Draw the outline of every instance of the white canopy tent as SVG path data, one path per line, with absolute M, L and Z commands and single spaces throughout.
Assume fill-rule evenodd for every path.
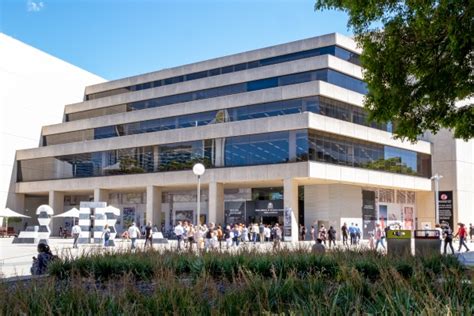
M 31 218 L 32 217 L 22 214 L 18 213 L 8 208 L 4 208 L 6 209 L 0 210 L 0 217 L 4 217 L 6 220 L 6 227 L 8 227 L 8 218 L 11 217 L 29 218 Z
M 67 217 L 75 218 L 79 218 L 79 209 L 75 208 L 73 208 L 63 213 L 52 216 L 54 217 L 58 217 L 69 218 Z

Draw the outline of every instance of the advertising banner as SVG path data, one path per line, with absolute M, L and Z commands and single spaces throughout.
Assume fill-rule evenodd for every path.
M 291 236 L 292 228 L 291 229 L 292 221 L 292 208 L 285 208 L 284 211 L 284 240 L 291 240 Z
M 373 232 L 375 229 L 375 223 L 377 219 L 375 199 L 375 191 L 363 190 L 362 193 L 362 208 L 363 230 L 363 235 L 365 239 L 369 236 L 369 232 Z
M 449 224 L 452 229 L 454 224 L 453 213 L 453 192 L 451 191 L 440 191 L 438 192 L 439 204 L 439 221 L 440 223 L 445 222 L 449 223 Z

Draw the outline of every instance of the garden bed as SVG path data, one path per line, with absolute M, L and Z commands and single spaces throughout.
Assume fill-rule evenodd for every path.
M 322 256 L 301 249 L 296 251 L 285 250 L 274 253 L 246 251 L 233 254 L 216 252 L 203 254 L 149 251 L 144 252 L 113 254 L 90 254 L 75 260 L 65 259 L 51 265 L 49 278 L 12 286 L 0 285 L 0 295 L 5 303 L 0 308 L 0 314 L 9 315 L 27 314 L 140 315 L 164 315 L 168 314 L 201 315 L 242 315 L 271 313 L 300 315 L 357 314 L 474 314 L 474 292 L 472 284 L 472 274 L 466 271 L 455 258 L 439 256 L 427 257 L 387 257 L 371 251 L 335 251 Z

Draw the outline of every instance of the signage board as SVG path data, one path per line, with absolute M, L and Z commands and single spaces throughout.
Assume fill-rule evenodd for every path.
M 438 192 L 439 214 L 439 221 L 440 223 L 445 222 L 449 223 L 449 224 L 452 229 L 454 224 L 453 213 L 453 191 L 440 191 Z

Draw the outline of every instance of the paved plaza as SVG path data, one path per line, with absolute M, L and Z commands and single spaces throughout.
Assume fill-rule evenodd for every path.
M 30 244 L 12 244 L 13 238 L 0 238 L 0 277 L 5 278 L 17 276 L 24 276 L 31 275 L 30 270 L 32 262 L 32 257 L 37 255 L 36 245 Z M 78 249 L 72 248 L 73 240 L 72 238 L 65 239 L 61 238 L 51 238 L 49 242 L 53 253 L 61 257 L 77 257 L 91 252 L 118 251 L 126 251 L 130 249 L 131 242 L 119 239 L 115 240 L 116 246 L 105 248 L 99 245 L 91 244 L 80 245 Z M 272 242 L 267 242 L 262 244 L 258 242 L 255 245 L 249 241 L 248 243 L 241 243 L 239 247 L 231 247 L 229 251 L 236 251 L 239 249 L 256 249 L 263 252 L 272 250 Z M 459 257 L 460 261 L 469 265 L 474 266 L 474 242 L 470 241 L 468 245 L 472 251 L 468 253 L 462 253 Z M 296 243 L 283 242 L 281 246 L 287 248 L 310 247 L 315 243 L 311 241 L 301 241 Z M 154 244 L 155 250 L 177 250 L 177 240 L 170 240 L 168 244 Z M 145 239 L 139 239 L 137 242 L 137 249 L 143 249 Z M 368 241 L 362 240 L 358 247 L 364 248 L 368 247 Z M 458 247 L 458 242 L 452 242 L 456 251 Z M 228 251 L 224 242 L 222 250 Z M 338 241 L 338 247 L 341 247 L 342 243 Z

